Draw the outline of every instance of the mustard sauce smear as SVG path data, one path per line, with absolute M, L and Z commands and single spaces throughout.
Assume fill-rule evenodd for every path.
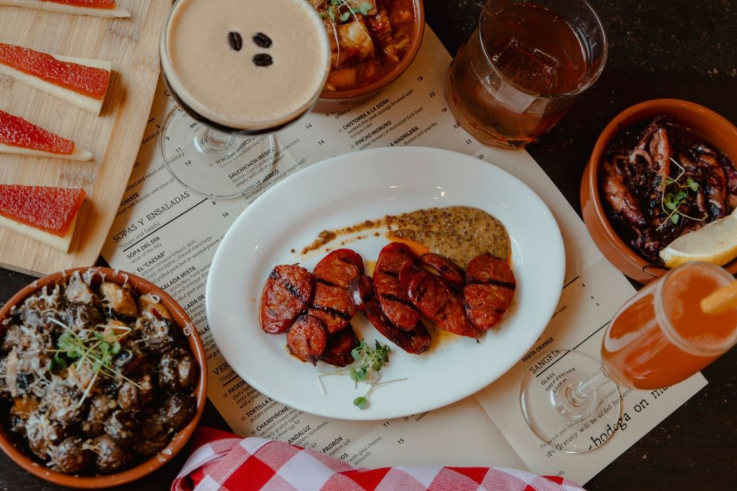
M 326 230 L 321 232 L 313 243 L 301 250 L 302 254 L 319 249 L 344 236 L 358 233 L 371 229 L 386 228 L 387 239 L 403 242 L 418 242 L 431 251 L 449 258 L 464 269 L 473 258 L 487 252 L 500 259 L 508 259 L 511 250 L 509 236 L 503 224 L 496 218 L 480 209 L 464 206 L 451 206 L 452 207 L 422 209 L 398 215 L 389 215 L 377 220 L 369 220 L 353 225 L 334 230 Z

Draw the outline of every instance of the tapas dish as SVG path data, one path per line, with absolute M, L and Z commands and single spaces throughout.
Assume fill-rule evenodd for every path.
M 666 274 L 668 269 L 688 261 L 699 260 L 722 265 L 733 274 L 737 274 L 737 221 L 732 211 L 735 207 L 735 173 L 734 164 L 737 160 L 737 127 L 718 114 L 701 105 L 677 99 L 657 99 L 636 104 L 619 114 L 606 126 L 596 143 L 581 182 L 581 204 L 583 219 L 592 238 L 605 257 L 627 276 L 641 283 L 647 283 Z
M 65 252 L 69 250 L 74 233 L 79 212 L 86 195 L 84 189 L 12 185 L 0 185 L 0 226 L 1 226 Z
M 324 20 L 331 42 L 332 57 L 330 73 L 325 87 L 325 91 L 339 91 L 359 88 L 378 81 L 391 71 L 403 59 L 411 45 L 416 19 L 413 0 L 311 0 L 318 12 Z
M 644 128 L 635 126 L 622 130 L 610 144 L 600 167 L 600 192 L 607 206 L 607 213 L 619 236 L 642 257 L 654 266 L 666 266 L 659 253 L 681 235 L 695 232 L 708 224 L 730 215 L 737 206 L 737 170 L 728 156 L 691 128 L 666 115 L 662 115 L 645 124 Z
M 171 458 L 182 446 L 196 424 L 204 405 L 204 351 L 194 328 L 178 305 L 159 289 L 142 279 L 105 268 L 90 268 L 59 273 L 35 282 L 15 296 L 0 312 L 0 405 L 4 406 L 0 446 L 9 456 L 32 473 L 57 483 L 77 487 L 103 487 L 121 484 L 153 470 Z
M 14 6 L 75 15 L 83 15 L 108 18 L 121 18 L 130 17 L 130 13 L 127 11 L 118 7 L 115 0 L 0 0 L 0 5 Z
M 412 354 L 423 354 L 431 345 L 431 336 L 421 319 L 422 315 L 441 329 L 459 336 L 480 338 L 484 332 L 498 325 L 511 305 L 516 285 L 513 271 L 508 262 L 509 248 L 503 250 L 503 257 L 495 257 L 488 250 L 469 260 L 466 271 L 451 260 L 434 252 L 427 252 L 418 257 L 406 243 L 392 242 L 381 249 L 372 277 L 364 275 L 364 259 L 351 249 L 342 248 L 333 251 L 319 261 L 312 274 L 299 265 L 280 265 L 271 270 L 260 299 L 260 321 L 262 329 L 269 334 L 287 333 L 287 349 L 294 357 L 314 365 L 319 361 L 341 367 L 352 362 L 351 352 L 360 344 L 350 324 L 357 311 L 361 311 L 379 333 L 401 349 Z M 474 233 L 483 233 L 484 227 L 474 228 L 475 222 L 456 221 L 454 227 Z M 408 214 L 413 215 L 452 213 L 442 209 L 430 209 Z M 468 243 L 452 241 L 460 255 Z M 510 243 L 506 232 L 502 227 L 503 243 Z M 427 247 L 420 242 L 416 242 L 415 249 Z M 335 356 L 338 346 L 342 351 L 341 356 Z M 394 238 L 395 231 L 387 234 Z M 469 211 L 464 207 L 451 207 Z
M 425 20 L 423 0 L 310 0 L 323 19 L 331 44 L 331 70 L 325 87 L 321 94 L 322 107 L 327 110 L 333 107 L 337 101 L 353 103 L 379 91 L 397 79 L 411 64 L 419 51 L 424 33 Z
M 88 161 L 92 159 L 91 153 L 76 146 L 74 142 L 33 124 L 20 117 L 0 110 L 0 153 L 36 156 L 41 157 L 52 157 L 80 161 Z
M 208 277 L 206 299 L 209 324 L 217 345 L 233 369 L 257 390 L 292 407 L 326 417 L 357 420 L 373 420 L 399 417 L 434 409 L 467 397 L 500 377 L 520 359 L 541 334 L 552 315 L 562 289 L 565 259 L 562 240 L 553 216 L 541 200 L 521 182 L 495 166 L 461 154 L 427 148 L 375 149 L 337 157 L 310 167 L 273 187 L 246 209 L 229 230 L 218 249 Z M 506 253 L 512 260 L 477 254 L 460 261 L 405 237 L 386 237 L 390 233 L 411 229 L 395 219 L 414 213 L 443 213 L 451 209 L 461 211 L 480 210 L 502 224 L 508 237 Z M 499 274 L 500 295 L 487 280 Z M 370 403 L 365 386 L 340 375 L 370 384 Z M 492 269 L 502 262 L 504 274 Z M 297 214 L 289 203 L 300 203 Z M 317 186 L 326 192 L 313 194 Z
M 0 74 L 6 75 L 93 114 L 99 116 L 110 81 L 111 71 L 111 63 L 107 61 L 83 59 L 56 56 L 32 50 L 24 47 L 0 43 Z

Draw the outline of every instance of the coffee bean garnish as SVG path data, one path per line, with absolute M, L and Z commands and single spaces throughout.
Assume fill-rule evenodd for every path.
M 268 36 L 260 32 L 255 35 L 252 37 L 254 43 L 258 46 L 262 48 L 268 48 L 272 45 L 272 41 Z
M 237 31 L 233 31 L 228 34 L 228 40 L 231 47 L 233 49 L 236 51 L 240 51 L 242 49 L 243 43 L 242 37 Z
M 273 60 L 271 56 L 267 54 L 257 54 L 253 57 L 253 61 L 256 66 L 263 67 L 269 66 L 273 64 Z

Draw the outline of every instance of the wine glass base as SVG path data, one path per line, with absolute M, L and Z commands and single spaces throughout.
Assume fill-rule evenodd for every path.
M 555 350 L 541 355 L 531 362 L 522 382 L 520 400 L 523 414 L 530 428 L 541 440 L 557 451 L 574 454 L 588 452 L 598 448 L 610 440 L 620 428 L 622 411 L 619 391 L 616 384 L 610 381 L 599 387 L 587 403 L 579 405 L 571 404 L 563 395 L 580 382 L 587 380 L 601 369 L 601 361 L 582 353 L 564 350 Z
M 181 184 L 197 195 L 213 199 L 225 199 L 250 195 L 262 188 L 263 181 L 275 167 L 276 142 L 273 136 L 244 136 L 221 133 L 210 129 L 190 117 L 181 107 L 177 106 L 169 112 L 164 121 L 160 138 L 160 150 L 167 168 L 174 178 Z

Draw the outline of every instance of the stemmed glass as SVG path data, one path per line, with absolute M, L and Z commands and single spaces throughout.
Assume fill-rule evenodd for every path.
M 278 156 L 275 132 L 294 122 L 309 111 L 317 101 L 327 78 L 330 60 L 330 44 L 325 27 L 316 11 L 305 0 L 272 0 L 265 2 L 250 0 L 220 0 L 217 5 L 207 0 L 176 0 L 161 39 L 160 47 L 161 65 L 169 89 L 178 104 L 164 118 L 160 136 L 160 150 L 168 169 L 175 179 L 198 195 L 210 198 L 228 198 L 247 195 L 259 189 L 277 164 Z
M 520 400 L 523 414 L 532 431 L 544 442 L 562 452 L 581 453 L 593 450 L 606 443 L 623 426 L 621 396 L 618 386 L 644 390 L 663 390 L 692 376 L 737 344 L 737 311 L 734 293 L 730 297 L 727 293 L 737 291 L 734 278 L 724 269 L 711 264 L 694 261 L 674 270 L 641 290 L 620 309 L 609 324 L 602 345 L 602 362 L 578 351 L 554 350 L 542 355 L 530 363 L 522 382 Z

